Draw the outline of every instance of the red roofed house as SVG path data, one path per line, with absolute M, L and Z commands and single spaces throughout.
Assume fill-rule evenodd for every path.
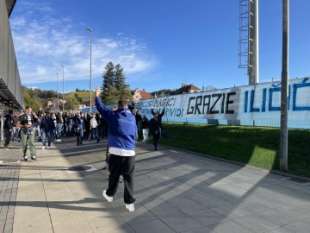
M 139 100 L 144 100 L 153 98 L 151 94 L 147 92 L 144 89 L 142 90 L 137 89 L 132 92 L 133 97 L 133 101 L 136 102 L 141 101 Z
M 176 94 L 180 94 L 191 93 L 195 93 L 201 91 L 201 89 L 192 84 L 182 84 L 182 87 L 178 89 L 173 93 Z

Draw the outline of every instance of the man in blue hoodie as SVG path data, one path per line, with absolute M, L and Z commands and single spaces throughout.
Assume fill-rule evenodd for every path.
M 123 175 L 124 189 L 124 199 L 125 205 L 129 212 L 133 212 L 135 209 L 134 203 L 135 199 L 133 195 L 133 177 L 135 166 L 135 145 L 137 134 L 137 130 L 135 117 L 128 108 L 128 100 L 121 99 L 118 104 L 118 109 L 113 111 L 105 106 L 102 102 L 100 96 L 100 92 L 97 88 L 96 93 L 96 97 L 95 101 L 97 109 L 108 124 L 108 150 L 110 155 L 109 160 L 109 168 L 110 172 L 109 179 L 109 185 L 107 190 L 103 190 L 103 196 L 108 202 L 112 202 L 118 186 L 120 175 Z

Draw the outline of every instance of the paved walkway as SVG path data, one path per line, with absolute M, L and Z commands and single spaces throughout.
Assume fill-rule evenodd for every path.
M 248 167 L 243 167 L 202 157 L 171 149 L 165 149 L 155 152 L 146 146 L 139 146 L 136 167 L 136 182 L 135 186 L 137 200 L 135 213 L 129 213 L 125 210 L 122 200 L 122 183 L 115 201 L 111 204 L 104 201 L 101 196 L 102 188 L 107 186 L 107 171 L 103 170 L 105 145 L 89 144 L 76 148 L 73 140 L 68 140 L 64 143 L 57 144 L 50 150 L 39 151 L 39 160 L 34 162 L 7 163 L 0 165 L 1 179 L 1 209 L 0 232 L 28 233 L 93 233 L 97 232 L 118 233 L 122 232 L 135 233 L 253 233 L 310 233 L 310 184 L 296 181 L 277 175 L 269 175 L 267 171 Z M 74 171 L 71 166 L 86 165 L 91 169 L 84 171 Z M 4 150 L 0 148 L 0 161 L 3 156 Z M 17 153 L 16 149 L 11 149 L 12 153 Z M 18 188 L 17 193 L 15 188 L 18 182 Z

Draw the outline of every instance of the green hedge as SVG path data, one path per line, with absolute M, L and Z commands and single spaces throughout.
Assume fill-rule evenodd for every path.
M 250 127 L 215 126 L 173 125 L 164 125 L 164 135 L 161 141 L 163 144 L 182 148 L 226 159 L 240 162 L 267 169 L 279 169 L 278 151 L 279 147 L 279 129 L 272 128 Z M 306 176 L 310 177 L 310 130 L 289 130 L 289 172 L 294 174 Z

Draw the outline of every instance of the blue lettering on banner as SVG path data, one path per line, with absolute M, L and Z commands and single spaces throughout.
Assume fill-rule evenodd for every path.
M 269 91 L 269 111 L 280 111 L 280 106 L 273 106 L 273 93 L 276 92 L 280 92 L 280 87 L 272 87 L 274 88 L 270 88 Z
M 188 103 L 187 114 L 193 114 L 194 112 L 194 108 L 195 110 L 194 106 L 191 105 L 191 103 L 194 99 L 195 101 L 195 97 L 190 97 Z
M 255 108 L 254 106 L 255 94 L 255 90 L 252 90 L 251 92 L 250 107 L 250 112 L 258 112 L 261 110 L 259 108 Z
M 246 114 L 248 107 L 248 91 L 245 91 L 245 96 L 244 107 L 244 111 Z
M 183 115 L 183 109 L 179 108 L 178 108 L 176 112 L 176 117 L 182 117 Z
M 234 105 L 236 97 L 235 97 L 237 93 L 235 91 L 231 91 L 233 92 L 218 93 L 203 95 L 193 96 L 189 97 L 187 107 L 187 115 L 203 115 L 210 114 L 208 115 L 223 114 L 234 114 L 236 110 L 230 107 Z
M 297 103 L 297 94 L 299 89 L 303 88 L 310 87 L 310 83 L 307 83 L 308 79 L 307 77 L 306 79 L 304 79 L 302 83 L 298 84 L 294 84 L 293 87 L 293 111 L 309 111 L 310 109 L 310 105 L 306 106 L 298 106 Z
M 266 103 L 267 89 L 265 88 L 264 87 L 263 92 L 262 107 L 262 112 L 266 112 Z

